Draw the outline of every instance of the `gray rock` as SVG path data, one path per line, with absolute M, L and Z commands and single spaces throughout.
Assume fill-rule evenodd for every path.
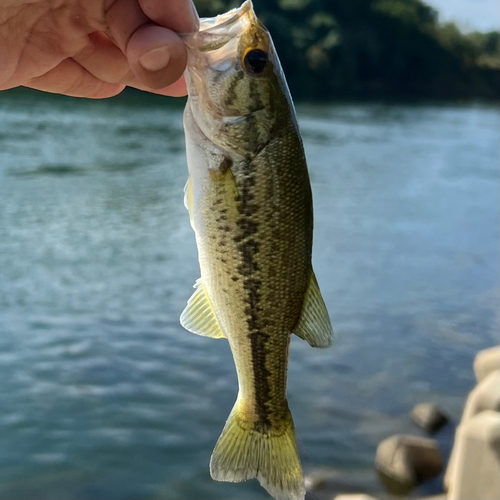
M 377 449 L 375 464 L 382 480 L 391 493 L 400 494 L 406 494 L 420 482 L 428 478 L 437 476 L 442 470 L 443 466 L 440 452 L 436 440 L 406 435 L 395 435 L 382 441 Z
M 415 406 L 411 412 L 410 415 L 412 419 L 420 428 L 429 433 L 434 433 L 448 423 L 448 418 L 434 403 L 423 403 Z

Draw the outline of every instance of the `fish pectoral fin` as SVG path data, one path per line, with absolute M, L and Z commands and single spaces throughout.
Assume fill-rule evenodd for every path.
M 188 177 L 187 181 L 184 188 L 184 205 L 188 211 L 189 213 L 191 227 L 194 229 L 193 212 L 193 199 L 192 186 L 192 182 L 190 177 Z
M 297 336 L 306 341 L 313 347 L 324 348 L 330 347 L 333 342 L 333 332 L 328 312 L 321 294 L 314 272 L 312 272 L 308 289 L 305 296 L 303 307 L 299 320 L 293 331 Z
M 210 300 L 203 284 L 201 278 L 195 284 L 196 290 L 188 301 L 187 305 L 181 315 L 180 320 L 181 325 L 187 330 L 198 335 L 216 338 L 223 338 L 225 337 L 218 323 Z

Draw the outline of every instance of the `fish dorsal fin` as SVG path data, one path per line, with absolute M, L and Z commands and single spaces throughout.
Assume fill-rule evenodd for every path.
M 216 338 L 223 338 L 225 337 L 218 323 L 210 300 L 203 284 L 200 278 L 195 285 L 196 290 L 188 301 L 187 305 L 181 315 L 180 320 L 181 325 L 189 331 L 198 335 Z
M 192 186 L 192 182 L 190 177 L 188 177 L 187 181 L 184 188 L 184 205 L 188 211 L 190 219 L 190 223 L 193 229 L 194 229 L 193 213 L 193 201 Z
M 306 341 L 313 347 L 324 348 L 330 347 L 333 342 L 333 333 L 330 319 L 315 276 L 314 272 L 312 272 L 308 289 L 306 293 L 302 310 L 299 320 L 293 331 L 297 336 Z

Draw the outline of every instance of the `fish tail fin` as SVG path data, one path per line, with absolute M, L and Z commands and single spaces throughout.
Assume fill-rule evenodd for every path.
M 228 419 L 212 455 L 210 463 L 210 470 L 212 478 L 219 481 L 238 482 L 253 478 L 257 478 L 262 486 L 277 500 L 305 500 L 305 490 L 303 474 L 297 449 L 293 422 L 291 414 L 287 407 L 287 414 L 282 425 L 271 427 L 263 432 L 256 429 L 253 423 L 245 419 L 245 413 L 237 401 Z

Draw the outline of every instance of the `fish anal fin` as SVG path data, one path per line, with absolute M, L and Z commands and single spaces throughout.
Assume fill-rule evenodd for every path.
M 306 293 L 302 310 L 299 320 L 293 331 L 297 336 L 306 341 L 313 347 L 324 348 L 330 347 L 333 342 L 333 332 L 329 316 L 316 279 L 314 272 L 312 272 L 308 289 Z
M 198 335 L 216 338 L 223 338 L 225 337 L 220 327 L 214 312 L 212 305 L 201 279 L 195 283 L 196 290 L 188 301 L 187 305 L 181 315 L 180 320 L 181 325 L 189 331 Z

